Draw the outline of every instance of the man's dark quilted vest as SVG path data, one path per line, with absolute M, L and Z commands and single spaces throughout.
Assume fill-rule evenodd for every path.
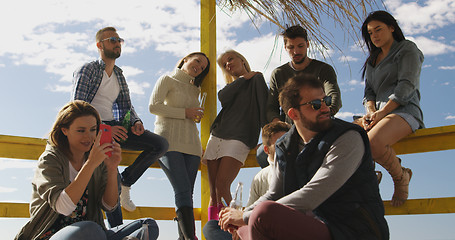
M 284 172 L 284 184 L 285 196 L 301 188 L 308 183 L 322 164 L 323 160 L 329 149 L 336 139 L 349 130 L 355 130 L 361 135 L 364 143 L 365 149 L 361 164 L 354 174 L 349 178 L 345 184 L 313 211 L 316 215 L 326 223 L 332 235 L 333 239 L 389 239 L 389 233 L 387 223 L 384 217 L 384 209 L 377 182 L 376 176 L 374 172 L 374 164 L 371 155 L 368 137 L 365 131 L 356 125 L 337 119 L 333 119 L 333 125 L 329 130 L 319 133 L 308 143 L 304 146 L 303 150 L 299 153 L 298 148 L 300 137 L 294 126 L 281 141 L 277 143 L 276 157 L 280 167 L 280 171 Z

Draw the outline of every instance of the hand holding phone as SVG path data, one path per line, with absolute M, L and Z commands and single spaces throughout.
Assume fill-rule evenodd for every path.
M 100 129 L 101 133 L 100 144 L 101 145 L 105 143 L 112 143 L 112 135 L 111 126 L 109 125 L 104 124 L 100 124 Z M 110 152 L 105 153 L 110 157 L 112 156 L 112 151 L 108 151 Z

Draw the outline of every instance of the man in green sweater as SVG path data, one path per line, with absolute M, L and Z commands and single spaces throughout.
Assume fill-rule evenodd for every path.
M 284 121 L 292 125 L 293 121 L 281 110 L 278 99 L 279 92 L 282 86 L 286 83 L 288 79 L 302 73 L 314 75 L 317 79 L 323 83 L 325 93 L 332 98 L 332 104 L 330 107 L 331 115 L 334 116 L 342 106 L 340 90 L 337 81 L 337 77 L 333 68 L 328 64 L 308 57 L 307 52 L 309 45 L 307 31 L 299 25 L 295 25 L 288 28 L 280 34 L 283 36 L 285 49 L 292 60 L 276 68 L 272 73 L 269 85 L 269 95 L 267 105 L 267 122 Z M 263 144 L 257 150 L 257 161 L 262 168 L 268 166 L 267 157 L 263 149 Z
M 272 73 L 270 80 L 270 93 L 267 106 L 267 119 L 269 122 L 281 120 L 292 124 L 292 121 L 288 118 L 285 115 L 280 109 L 278 98 L 280 88 L 286 83 L 288 79 L 298 74 L 304 73 L 314 75 L 317 79 L 323 83 L 325 93 L 332 98 L 333 103 L 330 109 L 332 116 L 336 114 L 342 105 L 341 100 L 341 93 L 337 81 L 337 77 L 333 68 L 328 64 L 308 57 L 307 52 L 309 47 L 309 43 L 307 35 L 307 31 L 297 24 L 288 28 L 284 32 L 280 33 L 283 37 L 285 49 L 291 58 L 291 61 L 275 69 Z

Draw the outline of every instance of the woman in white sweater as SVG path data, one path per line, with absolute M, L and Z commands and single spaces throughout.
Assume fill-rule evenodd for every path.
M 201 142 L 196 124 L 203 116 L 203 112 L 198 99 L 202 82 L 209 70 L 210 64 L 209 60 L 205 54 L 200 52 L 194 52 L 180 60 L 174 72 L 169 75 L 164 75 L 157 81 L 150 99 L 149 106 L 150 113 L 157 115 L 155 123 L 155 133 L 167 139 L 169 143 L 169 147 L 168 151 L 159 161 L 161 167 L 167 176 L 174 190 L 175 196 L 175 202 L 179 228 L 179 239 L 196 239 L 194 218 L 193 211 L 193 191 L 202 152 Z

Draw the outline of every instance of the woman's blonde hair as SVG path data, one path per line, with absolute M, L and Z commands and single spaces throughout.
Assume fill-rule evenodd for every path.
M 227 72 L 227 71 L 223 65 L 222 60 L 222 59 L 226 54 L 231 53 L 235 55 L 241 59 L 244 63 L 245 69 L 246 67 L 247 72 L 251 72 L 251 69 L 249 64 L 245 57 L 243 55 L 236 51 L 231 49 L 232 50 L 228 50 L 219 55 L 217 59 L 217 62 L 223 73 L 225 80 L 226 84 L 232 83 L 235 79 L 239 77 L 240 76 L 233 76 Z

